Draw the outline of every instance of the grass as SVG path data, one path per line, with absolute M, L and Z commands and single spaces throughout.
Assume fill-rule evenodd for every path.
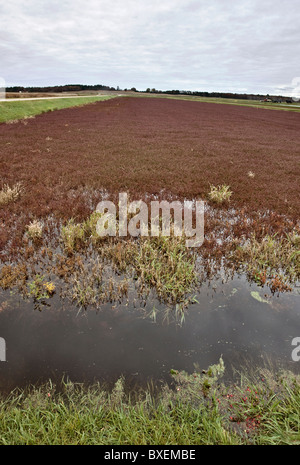
M 298 281 L 300 274 L 300 236 L 295 232 L 286 234 L 286 237 L 278 237 L 276 234 L 272 235 L 268 234 L 258 241 L 253 233 L 249 240 L 243 245 L 238 246 L 233 253 L 233 258 L 245 268 L 249 276 L 259 284 L 263 285 L 267 284 L 274 292 L 279 291 L 290 290 L 287 279 L 292 283 Z
M 191 292 L 192 288 L 196 281 L 195 260 L 185 246 L 185 240 L 183 237 L 169 236 L 160 236 L 141 240 L 134 262 L 134 266 L 137 273 L 142 279 L 147 284 L 151 287 L 155 287 L 158 296 L 164 300 L 174 304 L 185 300 L 187 293 Z
M 27 233 L 29 238 L 33 241 L 34 241 L 38 240 L 42 238 L 43 230 L 43 226 L 42 222 L 35 219 L 28 224 L 27 229 Z
M 224 185 L 215 186 L 211 185 L 210 187 L 210 191 L 208 194 L 209 199 L 214 202 L 218 204 L 220 204 L 224 202 L 228 202 L 232 194 L 228 185 L 222 184 Z
M 299 444 L 300 384 L 296 377 L 287 372 L 276 374 L 266 370 L 251 380 L 242 375 L 238 383 L 228 385 L 221 382 L 225 367 L 220 358 L 220 362 L 200 374 L 196 371 L 191 374 L 170 370 L 175 384 L 174 388 L 165 385 L 162 390 L 154 395 L 150 389 L 142 390 L 130 395 L 126 393 L 125 381 L 121 377 L 110 390 L 98 384 L 86 386 L 65 381 L 58 388 L 50 381 L 42 386 L 16 390 L 0 400 L 0 445 L 7 445 L 234 445 L 251 444 L 290 445 Z
M 103 260 L 109 262 L 117 273 L 129 272 L 139 279 L 142 286 L 148 286 L 154 288 L 159 298 L 166 302 L 173 304 L 184 301 L 186 296 L 191 290 L 196 282 L 195 258 L 185 246 L 185 237 L 168 236 L 148 237 L 137 240 L 130 238 L 125 239 L 102 237 L 97 235 L 96 226 L 99 213 L 94 213 L 81 223 L 77 223 L 72 219 L 61 229 L 61 236 L 65 251 L 69 254 L 75 253 L 92 243 L 98 252 L 98 256 Z M 88 288 L 91 292 L 93 279 L 90 275 Z M 76 288 L 80 291 L 81 285 L 76 280 Z M 100 277 L 96 271 L 95 278 Z M 81 291 L 76 294 L 82 295 Z
M 0 191 L 0 207 L 16 201 L 17 201 L 19 197 L 20 197 L 23 191 L 23 189 L 22 184 L 19 182 L 12 186 L 11 188 L 8 184 L 4 184 L 3 188 Z
M 71 107 L 83 105 L 112 98 L 114 96 L 98 96 L 94 97 L 76 97 L 51 99 L 42 99 L 23 101 L 24 100 L 9 102 L 10 101 L 0 102 L 0 123 L 9 122 L 14 123 L 21 119 L 27 119 L 42 113 Z

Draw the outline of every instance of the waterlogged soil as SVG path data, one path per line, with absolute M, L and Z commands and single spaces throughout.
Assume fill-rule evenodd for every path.
M 145 387 L 149 383 L 157 387 L 166 382 L 171 382 L 170 369 L 183 370 L 192 373 L 195 369 L 203 371 L 223 357 L 226 369 L 225 378 L 233 380 L 234 370 L 256 369 L 268 367 L 289 369 L 300 373 L 300 363 L 292 360 L 292 339 L 299 336 L 299 287 L 286 294 L 274 295 L 264 288 L 249 283 L 244 276 L 235 274 L 231 279 L 218 278 L 204 283 L 196 296 L 197 302 L 191 305 L 182 318 L 152 297 L 143 305 L 127 301 L 120 304 L 105 304 L 99 309 L 92 308 L 80 309 L 61 299 L 57 296 L 34 305 L 31 299 L 27 301 L 8 291 L 1 292 L 0 311 L 1 336 L 6 340 L 6 362 L 0 362 L 0 389 L 5 392 L 17 387 L 46 382 L 50 379 L 58 384 L 62 378 L 75 382 L 90 383 L 97 381 L 110 385 L 123 375 L 129 387 Z

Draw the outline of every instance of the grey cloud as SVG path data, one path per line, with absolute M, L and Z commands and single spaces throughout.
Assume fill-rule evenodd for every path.
M 134 86 L 140 89 L 154 87 L 162 89 L 179 88 L 194 90 L 219 90 L 246 89 L 250 92 L 271 92 L 281 86 L 288 86 L 294 77 L 300 74 L 297 58 L 300 52 L 300 6 L 297 0 L 286 2 L 275 0 L 243 0 L 228 2 L 221 0 L 193 0 L 189 1 L 175 0 L 133 0 L 108 2 L 102 0 L 28 1 L 12 0 L 0 8 L 0 29 L 1 33 L 0 50 L 0 75 L 6 79 L 7 83 L 25 85 L 46 85 L 76 82 L 95 84 L 102 83 L 124 87 Z

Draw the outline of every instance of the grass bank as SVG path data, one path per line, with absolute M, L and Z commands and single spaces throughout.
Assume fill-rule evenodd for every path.
M 267 370 L 263 371 L 250 380 L 241 375 L 239 383 L 229 386 L 222 384 L 221 379 L 224 372 L 224 365 L 221 358 L 219 362 L 201 373 L 195 372 L 191 374 L 171 370 L 174 381 L 172 389 L 166 385 L 159 395 L 153 395 L 148 391 L 143 391 L 130 397 L 126 392 L 123 378 L 119 379 L 112 390 L 105 390 L 99 384 L 87 387 L 69 382 L 64 382 L 58 391 L 50 381 L 45 386 L 15 391 L 0 401 L 0 444 L 5 445 L 155 445 L 236 445 L 251 444 L 290 445 L 299 444 L 300 392 L 299 380 L 288 372 L 276 375 Z
M 13 122 L 20 119 L 33 117 L 39 114 L 60 109 L 83 105 L 112 98 L 112 96 L 98 96 L 94 97 L 76 97 L 64 98 L 46 99 L 24 100 L 8 102 L 10 101 L 0 102 L 0 123 L 7 122 Z

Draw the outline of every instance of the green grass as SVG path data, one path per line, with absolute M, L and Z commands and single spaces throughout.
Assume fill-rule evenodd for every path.
M 130 271 L 134 273 L 135 277 L 140 280 L 141 284 L 155 289 L 159 298 L 166 302 L 173 304 L 185 302 L 188 294 L 192 291 L 196 283 L 195 256 L 191 254 L 185 246 L 185 236 L 179 237 L 173 235 L 167 236 L 160 235 L 156 237 L 143 237 L 136 241 L 131 238 L 123 241 L 111 238 L 97 236 L 96 225 L 100 213 L 95 212 L 82 223 L 77 223 L 72 219 L 61 229 L 61 237 L 66 253 L 72 254 L 87 246 L 91 241 L 102 259 L 108 260 L 119 273 Z
M 231 197 L 232 193 L 229 189 L 230 189 L 230 187 L 226 185 L 216 186 L 211 185 L 211 187 L 210 191 L 208 195 L 209 199 L 219 204 L 229 201 L 230 197 Z
M 142 390 L 130 395 L 126 393 L 124 380 L 119 378 L 112 390 L 105 389 L 98 384 L 89 387 L 64 381 L 58 390 L 50 381 L 45 386 L 16 390 L 6 397 L 0 398 L 0 445 L 184 445 L 233 445 L 250 444 L 291 445 L 300 443 L 299 425 L 300 411 L 300 390 L 299 379 L 289 373 L 275 374 L 265 369 L 251 381 L 246 377 L 241 375 L 239 383 L 227 385 L 220 382 L 225 369 L 221 358 L 219 363 L 211 367 L 203 373 L 195 372 L 191 374 L 170 370 L 175 383 L 175 389 L 170 389 L 166 384 L 160 392 L 154 395 L 148 390 Z
M 262 285 L 267 284 L 276 291 L 282 288 L 287 290 L 286 281 L 293 283 L 299 279 L 300 273 L 300 237 L 295 231 L 283 237 L 277 237 L 277 235 L 266 235 L 261 241 L 257 240 L 254 233 L 244 245 L 238 245 L 233 254 L 234 259 L 245 269 L 250 278 L 255 280 L 257 283 Z
M 46 112 L 60 109 L 83 105 L 112 98 L 112 96 L 97 96 L 95 97 L 77 97 L 50 99 L 52 100 L 43 99 L 29 100 L 25 101 L 20 99 L 20 101 L 4 102 L 0 102 L 0 123 L 12 121 L 16 121 L 20 119 L 27 118 Z

